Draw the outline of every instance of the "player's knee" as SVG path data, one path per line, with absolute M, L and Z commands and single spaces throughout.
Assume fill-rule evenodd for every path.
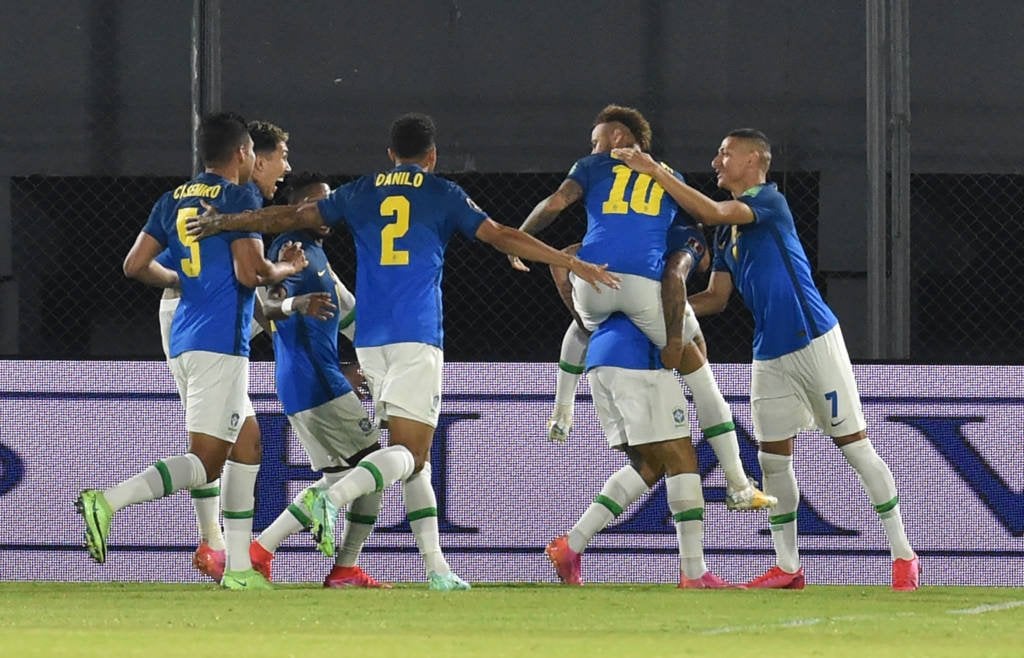
M 867 436 L 866 431 L 862 430 L 852 434 L 840 437 L 833 437 L 833 442 L 837 447 L 841 447 L 847 445 L 863 440 L 867 440 Z

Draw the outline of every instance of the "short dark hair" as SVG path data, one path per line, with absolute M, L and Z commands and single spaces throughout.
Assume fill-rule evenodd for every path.
M 286 181 L 285 189 L 288 203 L 293 204 L 298 203 L 303 197 L 303 192 L 313 185 L 326 184 L 330 185 L 328 177 L 318 172 L 300 172 L 302 173 L 289 175 Z
M 770 166 L 772 156 L 771 151 L 771 144 L 765 133 L 759 130 L 751 128 L 738 128 L 730 131 L 726 136 L 745 140 L 753 143 L 756 150 L 760 151 L 764 166 L 766 172 Z
M 641 112 L 634 108 L 612 104 L 611 103 L 599 112 L 593 123 L 594 127 L 602 123 L 617 122 L 625 126 L 632 134 L 642 151 L 649 151 L 651 146 L 652 132 L 650 125 Z
M 199 154 L 204 166 L 213 166 L 227 163 L 237 149 L 243 145 L 248 135 L 248 131 L 244 117 L 232 112 L 222 112 L 205 116 L 201 123 L 199 131 Z
M 409 113 L 399 117 L 392 123 L 390 131 L 390 147 L 397 157 L 404 159 L 413 158 L 424 155 L 429 149 L 435 146 L 436 128 L 434 121 L 430 116 L 418 113 Z
M 278 126 L 272 123 L 264 121 L 252 121 L 248 123 L 248 131 L 254 143 L 254 151 L 258 153 L 269 153 L 276 150 L 279 142 L 287 142 L 290 134 Z

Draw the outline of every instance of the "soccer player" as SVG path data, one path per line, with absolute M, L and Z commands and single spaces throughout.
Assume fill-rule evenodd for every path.
M 719 389 L 706 357 L 706 345 L 698 322 L 690 304 L 685 304 L 683 328 L 683 354 L 676 366 L 692 393 L 702 433 L 715 453 L 726 479 L 726 507 L 731 510 L 758 510 L 771 508 L 778 501 L 758 489 L 744 471 L 731 411 Z M 703 232 L 695 226 L 677 220 L 669 229 L 666 267 L 662 282 L 666 306 L 685 300 L 686 281 L 698 271 L 706 271 L 710 260 Z M 549 423 L 549 439 L 559 442 L 566 442 L 572 423 L 575 394 L 587 352 L 589 335 L 575 320 L 569 326 L 564 337 L 557 376 L 555 410 Z M 567 271 L 553 266 L 551 271 L 560 295 L 572 313 L 571 288 Z M 565 249 L 570 253 L 575 253 L 576 244 Z
M 794 438 L 801 429 L 817 426 L 830 437 L 859 477 L 882 523 L 891 548 L 893 589 L 906 591 L 919 587 L 919 561 L 908 541 L 902 521 L 895 482 L 889 467 L 877 454 L 868 437 L 852 367 L 837 320 L 813 283 L 810 266 L 799 240 L 788 204 L 774 183 L 766 182 L 771 160 L 770 142 L 762 132 L 751 129 L 732 130 L 723 140 L 712 162 L 719 187 L 730 192 L 733 198 L 718 203 L 669 175 L 646 153 L 624 150 L 615 152 L 636 171 L 650 174 L 695 218 L 716 228 L 713 271 L 707 290 L 689 298 L 698 316 L 722 311 L 735 285 L 755 318 L 751 391 L 751 408 L 766 492 L 780 500 L 770 520 L 777 565 L 747 585 L 754 588 L 804 588 L 804 575 L 798 556 L 796 519 L 799 496 L 792 455 Z
M 388 423 L 390 445 L 361 460 L 346 476 L 326 490 L 311 489 L 312 530 L 322 552 L 333 555 L 333 526 L 337 507 L 411 477 L 430 479 L 427 459 L 440 411 L 443 357 L 441 278 L 446 246 L 455 233 L 487 242 L 501 251 L 545 263 L 563 265 L 588 284 L 614 286 L 619 280 L 605 268 L 568 256 L 526 234 L 494 222 L 457 185 L 433 174 L 437 159 L 434 122 L 423 114 L 408 114 L 393 122 L 388 152 L 395 168 L 358 179 L 334 190 L 329 197 L 314 204 L 271 207 L 254 213 L 226 214 L 211 212 L 191 223 L 190 233 L 200 236 L 241 229 L 275 232 L 346 224 L 354 238 L 357 258 L 357 299 L 374 301 L 358 305 L 355 347 L 377 408 L 377 418 Z M 429 546 L 420 545 L 431 590 L 468 589 L 468 585 L 451 571 L 439 548 L 434 491 L 424 486 L 421 496 L 409 496 L 409 487 L 402 488 L 411 523 L 420 520 L 431 527 Z M 423 518 L 413 518 L 418 509 Z
M 623 280 L 620 289 L 610 294 L 602 290 L 600 295 L 584 282 L 573 281 L 573 303 L 584 328 L 590 332 L 614 311 L 622 311 L 658 346 L 665 349 L 663 361 L 675 364 L 682 351 L 682 316 L 672 316 L 663 306 L 661 284 L 668 229 L 679 209 L 672 198 L 664 198 L 664 190 L 646 174 L 638 175 L 610 155 L 611 149 L 627 147 L 649 150 L 652 134 L 648 122 L 637 109 L 609 104 L 596 116 L 591 134 L 592 154 L 577 161 L 557 190 L 538 204 L 519 229 L 534 236 L 553 222 L 561 212 L 582 198 L 587 211 L 587 229 L 578 255 L 583 259 L 604 263 Z M 528 269 L 517 259 L 509 258 L 514 268 L 524 271 Z
M 123 263 L 126 276 L 160 288 L 180 285 L 183 295 L 172 325 L 169 363 L 185 407 L 190 444 L 188 453 L 164 459 L 135 476 L 106 490 L 83 490 L 75 504 L 86 525 L 86 545 L 96 562 L 105 562 L 112 516 L 125 506 L 167 496 L 183 488 L 194 488 L 217 479 L 223 469 L 226 566 L 220 585 L 232 589 L 260 589 L 269 587 L 265 579 L 252 569 L 248 554 L 254 505 L 254 486 L 260 459 L 259 431 L 241 432 L 242 426 L 255 423 L 255 415 L 246 415 L 249 339 L 255 286 L 271 284 L 302 270 L 307 264 L 300 245 L 289 245 L 283 261 L 275 264 L 265 259 L 259 234 L 225 233 L 220 238 L 200 243 L 185 232 L 186 219 L 199 213 L 202 201 L 231 212 L 255 210 L 255 198 L 240 185 L 249 179 L 255 158 L 244 120 L 228 112 L 205 117 L 200 130 L 200 150 L 205 169 L 196 178 L 162 195 Z M 159 265 L 154 259 L 167 246 L 174 257 L 174 271 Z
M 610 476 L 600 492 L 569 533 L 551 540 L 545 550 L 562 583 L 582 586 L 581 555 L 593 537 L 665 476 L 667 501 L 676 527 L 680 553 L 679 588 L 718 589 L 732 586 L 707 569 L 704 561 L 702 540 L 704 503 L 695 450 L 691 442 L 686 400 L 672 371 L 663 368 L 656 346 L 623 314 L 615 313 L 602 323 L 590 338 L 586 364 L 595 406 L 609 446 L 626 454 L 631 462 Z
M 323 248 L 323 238 L 331 231 L 327 226 L 313 230 L 303 230 L 281 234 L 271 245 L 267 256 L 274 261 L 286 245 L 293 242 L 302 246 L 309 264 L 303 271 L 284 280 L 270 290 L 264 305 L 266 318 L 272 322 L 276 365 L 275 379 L 279 398 L 291 425 L 309 457 L 312 470 L 323 472 L 323 476 L 313 487 L 328 488 L 364 457 L 379 448 L 379 429 L 368 417 L 351 385 L 341 370 L 338 351 L 339 317 L 332 312 L 339 304 L 336 280 Z M 343 541 L 334 566 L 323 582 L 325 587 L 382 587 L 380 583 L 355 564 L 377 518 L 382 498 L 381 492 L 371 492 L 352 502 L 348 511 Z M 310 511 L 303 501 L 303 491 L 249 547 L 253 566 L 270 581 L 272 563 L 276 550 L 286 538 L 309 527 Z M 330 190 L 322 176 L 311 174 L 290 178 L 289 203 L 304 203 L 326 198 Z
M 274 124 L 264 121 L 251 121 L 247 126 L 253 145 L 255 159 L 250 180 L 242 186 L 250 190 L 261 206 L 271 202 L 283 177 L 291 171 L 287 141 L 290 134 Z M 201 541 L 193 555 L 193 566 L 218 583 L 222 577 L 225 565 L 224 543 L 220 520 L 220 478 L 190 491 Z M 159 319 L 163 349 L 166 360 L 170 363 L 169 347 L 172 321 L 180 300 L 180 291 L 175 288 L 165 288 L 160 302 Z M 166 248 L 158 258 L 158 262 L 168 268 L 172 268 L 170 251 Z M 241 432 L 258 432 L 260 427 L 255 423 L 243 425 Z M 258 320 L 262 316 L 261 299 L 257 295 L 254 308 Z M 252 338 L 264 330 L 258 321 L 252 325 Z M 255 413 L 247 396 L 245 418 Z M 243 439 L 243 443 L 261 441 L 259 434 Z

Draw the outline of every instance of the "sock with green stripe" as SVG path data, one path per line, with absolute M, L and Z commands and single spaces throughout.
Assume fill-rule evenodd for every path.
M 428 575 L 432 572 L 442 575 L 449 574 L 451 570 L 440 548 L 436 497 L 431 482 L 431 468 L 429 463 L 425 463 L 422 470 L 403 481 L 402 490 L 408 519 Z
M 626 465 L 611 475 L 606 481 L 600 493 L 590 505 L 568 534 L 568 542 L 570 549 L 577 553 L 583 553 L 592 538 L 603 529 L 626 508 L 641 497 L 649 488 L 637 471 L 630 465 Z
M 736 490 L 746 488 L 749 483 L 741 462 L 737 436 L 730 408 L 720 391 L 709 364 L 705 362 L 700 369 L 682 376 L 692 394 L 700 425 L 704 438 L 711 446 L 722 469 L 730 489 Z
M 877 453 L 869 440 L 864 439 L 839 447 L 845 458 L 858 474 L 864 488 L 878 513 L 890 545 L 892 559 L 911 559 L 915 556 L 907 538 L 901 515 L 898 496 L 893 476 L 890 469 Z
M 396 481 L 408 478 L 413 472 L 415 461 L 410 451 L 402 445 L 393 445 L 376 451 L 363 459 L 341 479 L 327 490 L 327 495 L 334 505 L 341 509 L 359 497 L 375 491 L 382 491 Z
M 311 527 L 310 511 L 304 505 L 302 501 L 304 490 L 302 490 L 271 524 L 257 537 L 257 541 L 270 553 L 275 553 L 279 546 L 289 537 Z M 324 491 L 343 477 L 346 472 L 324 472 L 322 477 L 311 486 Z
M 224 550 L 224 541 L 220 521 L 220 478 L 198 487 L 191 488 L 190 493 L 196 518 L 197 526 L 201 539 L 207 543 L 213 550 Z
M 353 501 L 346 513 L 346 522 L 342 541 L 337 553 L 335 562 L 337 566 L 348 567 L 354 566 L 357 562 L 362 548 L 372 531 L 378 516 L 384 492 L 371 492 L 360 497 Z
M 674 520 L 680 552 L 680 562 L 681 570 L 687 579 L 698 579 L 708 570 L 704 560 L 703 545 L 703 519 L 704 505 L 700 477 L 697 473 L 682 473 L 665 478 L 667 501 Z
M 584 371 L 585 357 L 590 336 L 574 321 L 569 326 L 564 334 L 559 361 L 559 368 L 556 381 L 555 404 L 568 406 L 570 413 L 574 407 L 575 398 L 579 379 Z
M 203 484 L 206 480 L 205 467 L 197 456 L 191 453 L 161 459 L 140 473 L 104 491 L 104 496 L 114 512 L 128 505 L 157 499 L 171 494 L 181 489 L 193 487 Z
M 799 491 L 793 467 L 793 457 L 760 451 L 758 456 L 763 475 L 763 491 L 767 494 L 777 497 L 778 503 L 772 510 L 769 519 L 771 534 L 776 556 L 776 564 L 787 573 L 795 573 L 800 567 L 797 539 L 797 510 L 799 502 Z
M 249 546 L 252 540 L 252 528 L 254 512 L 254 488 L 260 465 L 251 465 L 229 460 L 225 464 L 222 475 L 222 501 L 224 521 L 224 532 L 226 548 L 226 571 L 244 571 L 252 568 L 249 553 Z

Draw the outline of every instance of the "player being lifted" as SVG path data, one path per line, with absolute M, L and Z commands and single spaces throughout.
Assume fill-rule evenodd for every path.
M 719 389 L 706 357 L 706 345 L 699 324 L 691 306 L 686 301 L 686 281 L 699 271 L 707 271 L 709 260 L 706 241 L 700 229 L 677 218 L 668 231 L 666 265 L 662 281 L 666 309 L 673 313 L 683 313 L 683 354 L 676 366 L 692 393 L 703 435 L 715 453 L 726 480 L 726 507 L 732 510 L 758 510 L 771 508 L 778 500 L 760 491 L 745 473 L 740 457 L 738 439 L 730 408 Z M 579 379 L 583 371 L 590 335 L 575 318 L 567 329 L 562 345 L 556 389 L 555 423 L 549 424 L 549 438 L 562 443 L 567 439 L 572 420 L 574 399 Z M 574 315 L 568 272 L 561 268 L 551 267 L 552 275 L 562 300 Z M 578 552 L 583 544 L 580 537 L 570 534 L 571 543 Z M 576 253 L 574 245 L 565 249 L 569 253 Z
M 456 232 L 488 243 L 502 251 L 530 260 L 565 266 L 579 278 L 593 285 L 617 286 L 619 279 L 602 267 L 565 255 L 524 233 L 495 223 L 455 184 L 433 174 L 437 159 L 434 122 L 423 114 L 402 115 L 392 125 L 388 152 L 395 168 L 358 179 L 334 190 L 328 198 L 313 204 L 269 208 L 253 213 L 224 214 L 213 212 L 192 222 L 189 231 L 198 237 L 242 229 L 272 232 L 345 225 L 354 237 L 357 259 L 357 298 L 374 302 L 357 305 L 355 347 L 376 405 L 378 419 L 388 423 L 390 445 L 362 459 L 347 475 L 326 490 L 311 489 L 309 500 L 313 533 L 323 553 L 334 554 L 333 529 L 337 509 L 364 495 L 414 477 L 430 479 L 428 456 L 440 411 L 443 357 L 441 282 L 445 248 Z M 405 485 L 405 504 L 411 522 L 421 520 L 431 528 L 417 536 L 432 590 L 468 589 L 468 585 L 452 572 L 440 551 L 434 491 L 427 485 L 416 495 Z
M 309 457 L 312 470 L 323 472 L 323 476 L 313 487 L 325 489 L 339 479 L 362 458 L 379 448 L 379 429 L 368 417 L 350 383 L 341 370 L 338 351 L 339 317 L 333 311 L 338 308 L 343 287 L 331 268 L 323 247 L 323 238 L 331 232 L 327 226 L 313 230 L 303 230 L 281 234 L 271 245 L 267 256 L 274 261 L 289 242 L 301 245 L 309 263 L 307 268 L 272 287 L 264 303 L 265 317 L 272 322 L 276 365 L 275 378 L 278 395 L 292 428 Z M 352 502 L 347 513 L 344 537 L 333 568 L 324 580 L 324 587 L 379 587 L 383 586 L 355 564 L 377 518 L 382 497 L 381 492 L 370 492 Z M 272 563 L 276 550 L 286 538 L 310 527 L 310 511 L 303 501 L 304 491 L 250 545 L 250 556 L 254 567 L 270 581 Z M 324 178 L 315 174 L 290 177 L 288 199 L 293 205 L 326 198 L 330 191 Z
M 803 588 L 805 581 L 798 554 L 796 521 L 799 493 L 793 467 L 793 442 L 799 430 L 816 426 L 830 436 L 859 477 L 880 518 L 891 547 L 893 589 L 906 591 L 918 588 L 919 562 L 907 539 L 900 512 L 898 495 L 892 473 L 870 443 L 852 367 L 837 319 L 813 283 L 810 266 L 799 240 L 789 205 L 774 183 L 766 182 L 771 160 L 770 144 L 762 132 L 751 129 L 734 130 L 724 138 L 712 163 L 719 187 L 732 193 L 733 200 L 717 202 L 666 173 L 648 154 L 630 150 L 615 151 L 633 170 L 653 176 L 689 214 L 706 224 L 717 226 L 713 270 L 707 290 L 689 298 L 698 316 L 722 311 L 736 285 L 755 322 L 751 390 L 751 408 L 766 492 L 779 498 L 770 520 L 777 565 L 747 585 L 754 588 Z
M 252 569 L 248 554 L 254 507 L 254 486 L 260 462 L 259 431 L 240 433 L 242 426 L 257 422 L 246 410 L 250 329 L 256 285 L 270 285 L 302 270 L 307 265 L 301 247 L 289 244 L 282 263 L 266 261 L 259 234 L 231 232 L 201 243 L 185 233 L 185 220 L 198 214 L 202 202 L 234 213 L 252 210 L 257 206 L 252 194 L 239 185 L 250 178 L 255 157 L 244 121 L 239 116 L 224 112 L 203 119 L 199 141 L 205 172 L 159 198 L 123 265 L 127 276 L 157 287 L 181 286 L 182 299 L 173 321 L 170 342 L 170 366 L 184 404 L 190 443 L 188 453 L 163 459 L 141 473 L 107 490 L 84 490 L 75 503 L 85 522 L 88 552 L 98 562 L 105 562 L 112 516 L 128 504 L 148 501 L 213 481 L 223 473 L 223 504 L 225 521 L 226 569 L 220 584 L 230 589 L 261 589 L 269 587 L 264 578 Z M 174 271 L 159 265 L 154 259 L 167 246 L 174 257 Z

